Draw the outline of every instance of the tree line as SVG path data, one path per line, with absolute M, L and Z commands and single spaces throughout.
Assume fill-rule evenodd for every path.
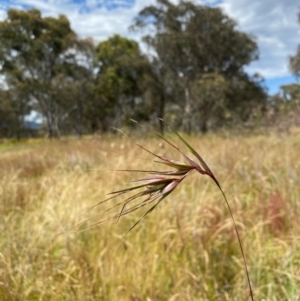
M 130 29 L 144 34 L 142 41 L 149 51 L 146 55 L 136 41 L 115 34 L 106 40 L 96 43 L 91 39 L 81 39 L 72 29 L 66 16 L 50 17 L 43 17 L 40 11 L 35 9 L 23 10 L 9 9 L 5 20 L 0 22 L 0 68 L 1 78 L 0 101 L 0 136 L 21 137 L 24 133 L 25 117 L 33 110 L 42 116 L 44 127 L 49 137 L 71 134 L 79 135 L 107 131 L 112 127 L 130 126 L 128 121 L 132 118 L 140 122 L 153 124 L 164 130 L 163 118 L 175 128 L 186 132 L 197 131 L 204 132 L 239 123 L 244 124 L 256 118 L 261 118 L 270 107 L 275 112 L 282 104 L 295 103 L 299 96 L 298 84 L 284 89 L 284 93 L 271 98 L 267 94 L 262 77 L 258 75 L 250 76 L 244 71 L 245 67 L 258 58 L 258 47 L 254 37 L 239 30 L 236 22 L 226 15 L 221 9 L 200 5 L 187 1 L 181 1 L 176 5 L 166 0 L 157 0 L 155 5 L 148 6 L 141 10 L 134 20 Z M 300 49 L 297 54 L 290 58 L 291 69 L 295 75 L 299 75 Z

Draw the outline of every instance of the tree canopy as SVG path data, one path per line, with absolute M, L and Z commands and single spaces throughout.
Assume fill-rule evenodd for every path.
M 292 56 L 290 56 L 289 64 L 290 70 L 291 68 L 292 73 L 298 77 L 300 76 L 300 44 L 297 49 L 296 54 Z M 300 11 L 298 14 L 298 20 L 300 26 Z
M 135 20 L 134 29 L 155 28 L 154 32 L 144 36 L 144 40 L 155 52 L 155 61 L 165 69 L 164 76 L 173 78 L 168 89 L 174 91 L 173 100 L 180 106 L 182 114 L 180 117 L 183 130 L 191 132 L 192 121 L 197 114 L 198 118 L 197 124 L 202 124 L 201 128 L 204 132 L 207 128 L 207 122 L 213 119 L 223 119 L 228 110 L 242 110 L 241 107 L 250 105 L 254 102 L 263 103 L 266 99 L 266 95 L 258 82 L 250 78 L 244 71 L 244 67 L 254 60 L 258 58 L 258 51 L 256 42 L 251 36 L 238 30 L 235 22 L 223 13 L 221 9 L 198 5 L 188 1 L 181 1 L 176 5 L 167 0 L 157 0 L 157 4 L 146 7 L 141 11 Z M 208 94 L 203 89 L 211 90 L 209 98 L 200 96 Z M 251 90 L 251 93 L 245 93 L 245 90 Z
M 76 55 L 76 46 L 78 42 L 75 32 L 71 29 L 69 21 L 64 15 L 60 15 L 58 18 L 48 17 L 43 18 L 39 10 L 33 9 L 26 11 L 11 9 L 7 13 L 7 17 L 4 21 L 0 22 L 0 58 L 1 72 L 5 77 L 5 81 L 10 91 L 13 91 L 20 101 L 31 105 L 45 117 L 49 136 L 58 136 L 60 133 L 60 126 L 63 121 L 64 116 L 69 108 L 66 108 L 66 100 L 63 96 L 70 75 L 69 71 L 70 59 Z M 75 63 L 74 59 L 71 64 Z
M 96 46 L 95 51 L 98 70 L 96 75 L 95 92 L 96 101 L 99 105 L 101 109 L 97 111 L 97 117 L 103 129 L 107 129 L 108 124 L 116 126 L 120 126 L 122 122 L 126 122 L 130 117 L 134 117 L 134 113 L 138 106 L 142 92 L 142 83 L 148 64 L 146 57 L 141 52 L 138 43 L 132 40 L 116 35 L 115 35 L 105 41 L 101 42 Z M 112 121 L 117 119 L 117 122 Z
M 143 32 L 142 43 L 149 49 L 148 53 L 142 51 L 139 43 L 129 38 L 113 35 L 105 40 L 95 43 L 91 38 L 83 39 L 79 38 L 72 28 L 66 16 L 45 17 L 36 9 L 22 10 L 8 9 L 6 19 L 0 22 L 0 72 L 1 78 L 0 103 L 0 135 L 20 137 L 26 132 L 25 117 L 32 111 L 38 112 L 42 118 L 43 128 L 49 137 L 57 137 L 63 134 L 83 134 L 107 131 L 112 127 L 128 126 L 130 118 L 153 125 L 157 124 L 163 131 L 165 120 L 175 128 L 186 132 L 197 131 L 203 132 L 237 124 L 247 124 L 257 116 L 261 117 L 276 106 L 276 110 L 281 107 L 298 108 L 299 90 L 297 84 L 283 87 L 281 94 L 269 98 L 263 86 L 263 78 L 257 74 L 251 76 L 245 71 L 245 67 L 258 58 L 258 48 L 255 38 L 239 29 L 236 22 L 224 13 L 220 8 L 201 5 L 194 2 L 181 0 L 177 5 L 168 0 L 157 0 L 155 4 L 143 8 L 132 22 L 131 30 Z M 290 69 L 296 76 L 300 76 L 300 49 L 290 59 Z

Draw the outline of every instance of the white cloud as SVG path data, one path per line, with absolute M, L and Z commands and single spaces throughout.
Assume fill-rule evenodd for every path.
M 300 27 L 297 22 L 298 5 L 297 1 L 275 0 L 224 0 L 221 6 L 227 14 L 235 19 L 238 23 L 240 29 L 255 36 L 259 47 L 260 57 L 259 61 L 252 63 L 247 69 L 250 73 L 259 72 L 266 78 L 282 77 L 291 75 L 288 69 L 288 57 L 296 53 L 297 44 L 300 44 Z
M 297 18 L 298 6 L 297 1 L 288 0 L 225 0 L 221 1 L 217 0 L 194 0 L 199 3 L 204 3 L 221 6 L 226 13 L 237 21 L 239 25 L 239 29 L 255 36 L 259 47 L 260 55 L 259 61 L 253 63 L 246 69 L 251 73 L 259 72 L 266 78 L 289 76 L 290 74 L 287 67 L 289 55 L 293 55 L 296 51 L 297 46 L 300 42 L 299 36 L 300 28 L 297 22 Z M 92 36 L 96 41 L 104 40 L 115 33 L 139 40 L 141 36 L 137 33 L 129 32 L 128 28 L 132 23 L 134 18 L 142 8 L 151 4 L 155 4 L 156 0 L 45 0 L 10 0 L 10 4 L 0 5 L 0 19 L 5 18 L 5 11 L 10 7 L 26 7 L 30 6 L 41 10 L 44 16 L 49 15 L 56 16 L 60 14 L 64 14 L 68 16 L 73 29 L 82 37 Z M 110 10 L 108 4 L 117 5 L 118 3 L 122 6 Z M 171 2 L 179 2 L 175 0 Z

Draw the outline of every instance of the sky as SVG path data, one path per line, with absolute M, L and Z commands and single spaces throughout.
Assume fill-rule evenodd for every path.
M 278 92 L 281 85 L 297 82 L 288 69 L 288 60 L 289 56 L 294 55 L 300 42 L 300 26 L 298 23 L 297 14 L 300 9 L 300 0 L 194 0 L 195 3 L 221 7 L 226 14 L 238 23 L 238 29 L 252 35 L 258 44 L 260 56 L 258 60 L 246 67 L 246 71 L 250 74 L 258 73 L 264 77 L 266 85 L 270 94 L 274 94 Z M 140 41 L 141 34 L 135 32 L 131 32 L 127 29 L 133 22 L 134 18 L 142 8 L 148 5 L 155 4 L 157 0 L 0 0 L 0 20 L 5 19 L 7 9 L 12 8 L 22 9 L 37 8 L 42 12 L 43 16 L 52 16 L 56 17 L 60 14 L 65 14 L 68 18 L 74 31 L 82 38 L 91 37 L 97 42 L 101 41 L 106 39 L 114 34 L 119 34 Z M 178 3 L 178 0 L 172 0 L 173 3 Z

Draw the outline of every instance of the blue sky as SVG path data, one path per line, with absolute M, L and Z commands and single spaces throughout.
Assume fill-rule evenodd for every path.
M 193 0 L 197 3 L 215 6 L 220 6 L 227 14 L 238 22 L 240 30 L 247 32 L 255 37 L 259 47 L 260 55 L 260 59 L 249 66 L 246 69 L 249 74 L 259 73 L 266 79 L 265 83 L 268 88 L 270 94 L 276 93 L 281 85 L 296 82 L 296 80 L 291 74 L 288 69 L 288 57 L 296 53 L 297 45 L 300 45 L 300 27 L 297 22 L 297 13 L 299 10 L 300 2 L 295 0 Z M 48 15 L 57 16 L 64 13 L 69 19 L 73 28 L 82 38 L 91 37 L 97 42 L 103 40 L 116 33 L 140 41 L 141 35 L 137 33 L 129 32 L 127 27 L 132 24 L 133 19 L 141 9 L 148 5 L 155 4 L 156 0 L 0 0 L 0 20 L 5 18 L 7 9 L 12 8 L 17 8 L 22 9 L 32 7 L 41 10 L 44 16 Z M 172 0 L 176 4 L 179 0 Z

